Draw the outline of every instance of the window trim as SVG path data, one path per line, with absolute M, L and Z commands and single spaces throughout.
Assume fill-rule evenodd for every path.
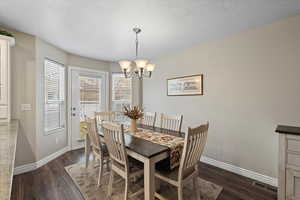
M 67 103 L 66 94 L 67 87 L 66 82 L 67 84 L 66 75 L 66 66 L 63 64 L 57 61 L 51 59 L 47 57 L 45 57 L 43 61 L 42 80 L 43 88 L 42 95 L 42 119 L 43 117 L 42 129 L 45 136 L 61 132 L 65 131 L 67 126 L 66 114 L 67 112 L 67 106 L 66 101 Z M 61 127 L 46 131 L 45 126 L 45 105 L 46 105 L 48 101 L 46 101 L 46 93 L 45 74 L 45 67 L 46 67 L 45 63 L 46 61 L 54 63 L 60 65 L 64 70 L 64 92 L 64 100 L 62 101 L 52 101 L 64 107 L 64 115 L 65 115 L 63 124 L 65 124 Z M 60 89 L 59 92 L 60 94 Z

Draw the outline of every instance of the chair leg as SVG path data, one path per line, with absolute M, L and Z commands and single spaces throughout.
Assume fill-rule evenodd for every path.
M 182 189 L 183 189 L 181 184 L 178 188 L 178 200 L 183 200 L 183 194 Z
M 98 182 L 97 186 L 99 187 L 101 184 L 102 175 L 103 171 L 103 163 L 102 159 L 99 159 L 99 165 L 100 163 L 99 169 Z
M 110 171 L 110 160 L 108 158 L 106 161 L 106 171 Z
M 110 172 L 110 176 L 108 188 L 108 197 L 111 197 L 112 195 L 113 180 L 114 178 L 114 172 L 112 169 Z
M 125 179 L 125 189 L 124 200 L 128 200 L 128 192 L 129 182 L 129 178 Z
M 193 185 L 194 191 L 196 194 L 196 199 L 198 200 L 202 199 L 201 198 L 199 194 L 199 192 L 197 188 L 197 179 L 195 176 L 193 179 Z
M 159 192 L 160 191 L 161 181 L 159 178 L 155 178 L 155 180 L 156 192 Z

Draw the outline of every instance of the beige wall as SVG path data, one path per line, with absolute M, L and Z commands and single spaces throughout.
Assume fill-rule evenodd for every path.
M 12 112 L 12 118 L 16 118 L 20 120 L 20 125 L 17 146 L 22 148 L 17 148 L 16 157 L 16 165 L 21 165 L 33 162 L 36 160 L 36 153 L 35 123 L 34 125 L 35 117 L 35 107 L 32 107 L 32 111 L 21 111 L 21 104 L 28 104 L 35 105 L 35 72 L 35 39 L 33 36 L 11 30 L 7 30 L 13 34 L 16 40 L 16 44 L 11 50 L 11 90 Z
M 6 29 L 13 34 L 16 40 L 16 45 L 12 49 L 12 67 L 11 65 L 12 71 L 12 118 L 19 119 L 20 121 L 20 132 L 18 138 L 18 143 L 16 157 L 16 166 L 19 166 L 36 162 L 68 146 L 67 135 L 67 130 L 56 133 L 45 135 L 43 129 L 43 80 L 42 82 L 43 75 L 44 59 L 47 58 L 62 63 L 67 67 L 72 66 L 92 69 L 106 71 L 110 73 L 119 71 L 119 66 L 114 63 L 93 59 L 71 54 L 48 43 L 37 37 L 12 30 Z M 33 110 L 29 111 L 21 111 L 21 104 L 31 104 Z
M 44 111 L 44 95 L 43 91 L 44 85 L 43 79 L 44 65 L 44 60 L 47 58 L 65 65 L 67 65 L 67 58 L 68 54 L 64 51 L 46 42 L 39 38 L 36 38 L 36 68 L 37 84 L 35 85 L 36 89 L 36 107 L 37 111 L 36 116 L 36 130 L 37 156 L 37 160 L 40 160 L 47 156 L 48 156 L 62 149 L 67 146 L 68 142 L 67 141 L 67 131 L 65 130 L 47 135 L 44 133 L 44 129 L 43 125 L 44 123 L 43 119 L 44 119 L 43 115 Z
M 110 62 L 93 59 L 80 56 L 73 54 L 68 54 L 68 65 L 71 66 L 87 68 L 97 70 L 108 71 L 111 69 L 109 68 Z
M 144 107 L 148 110 L 184 115 L 184 132 L 188 126 L 195 126 L 207 120 L 210 122 L 209 136 L 204 155 L 211 158 L 273 177 L 277 177 L 278 135 L 273 132 L 277 124 L 300 125 L 300 25 L 300 16 L 289 18 L 267 26 L 251 30 L 220 41 L 214 41 L 191 48 L 173 55 L 164 56 L 154 61 L 157 65 L 152 78 L 144 81 L 143 94 Z M 166 97 L 166 79 L 178 76 L 197 74 L 204 73 L 204 96 Z

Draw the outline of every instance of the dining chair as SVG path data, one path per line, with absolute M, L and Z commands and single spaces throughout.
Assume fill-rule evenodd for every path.
M 125 121 L 129 119 L 124 115 L 122 111 L 114 111 L 115 115 L 115 120 L 118 121 Z
M 127 153 L 125 148 L 124 129 L 123 124 L 121 125 L 109 122 L 103 122 L 102 125 L 104 135 L 104 139 L 108 149 L 109 154 L 111 161 L 111 167 L 109 183 L 108 190 L 108 197 L 110 198 L 112 194 L 112 191 L 114 179 L 114 175 L 116 174 L 122 177 L 125 181 L 125 191 L 124 200 L 128 200 L 129 194 L 129 187 L 130 179 L 142 175 L 144 171 L 143 170 L 143 164 L 136 160 L 132 158 L 127 156 Z M 138 195 L 143 193 L 143 188 L 130 196 L 131 197 Z
M 142 119 L 139 122 L 140 124 L 153 127 L 155 126 L 156 118 L 156 112 L 153 113 L 149 112 L 145 112 Z
M 103 174 L 103 168 L 104 164 L 106 164 L 108 169 L 109 167 L 109 155 L 107 150 L 105 150 L 105 148 L 101 143 L 98 134 L 96 124 L 96 119 L 87 119 L 86 126 L 87 124 L 87 136 L 88 136 L 91 143 L 91 147 L 94 159 L 95 161 L 95 159 L 99 161 L 99 170 L 98 181 L 97 186 L 99 187 L 101 184 L 101 178 Z
M 115 112 L 95 112 L 95 117 L 98 123 L 99 123 L 103 121 L 113 121 L 115 118 Z
M 181 132 L 182 123 L 183 117 L 183 115 L 172 115 L 164 114 L 162 113 L 161 115 L 160 128 L 177 132 Z
M 208 121 L 207 123 L 193 129 L 189 128 L 188 132 L 185 136 L 184 145 L 180 163 L 179 167 L 171 171 L 169 170 L 162 170 L 160 169 L 156 170 L 155 177 L 172 185 L 178 188 L 178 200 L 183 200 L 183 185 L 192 179 L 193 179 L 193 186 L 197 196 L 197 200 L 199 195 L 196 191 L 196 178 L 198 175 L 198 167 L 197 165 L 199 161 L 205 146 L 207 139 L 209 125 Z M 158 193 L 155 193 L 155 197 L 162 200 L 166 200 L 163 196 Z

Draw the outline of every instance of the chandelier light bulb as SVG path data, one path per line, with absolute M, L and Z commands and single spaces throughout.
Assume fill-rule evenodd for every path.
M 119 64 L 123 72 L 124 71 L 126 71 L 124 70 L 129 71 L 130 70 L 131 62 L 132 61 L 122 60 L 124 61 L 119 61 Z
M 154 71 L 155 65 L 156 64 L 147 64 L 146 69 L 146 70 L 150 72 Z
M 136 64 L 137 68 L 142 69 L 140 68 L 144 69 L 146 66 L 148 62 L 148 60 L 144 59 L 138 59 L 134 61 Z

